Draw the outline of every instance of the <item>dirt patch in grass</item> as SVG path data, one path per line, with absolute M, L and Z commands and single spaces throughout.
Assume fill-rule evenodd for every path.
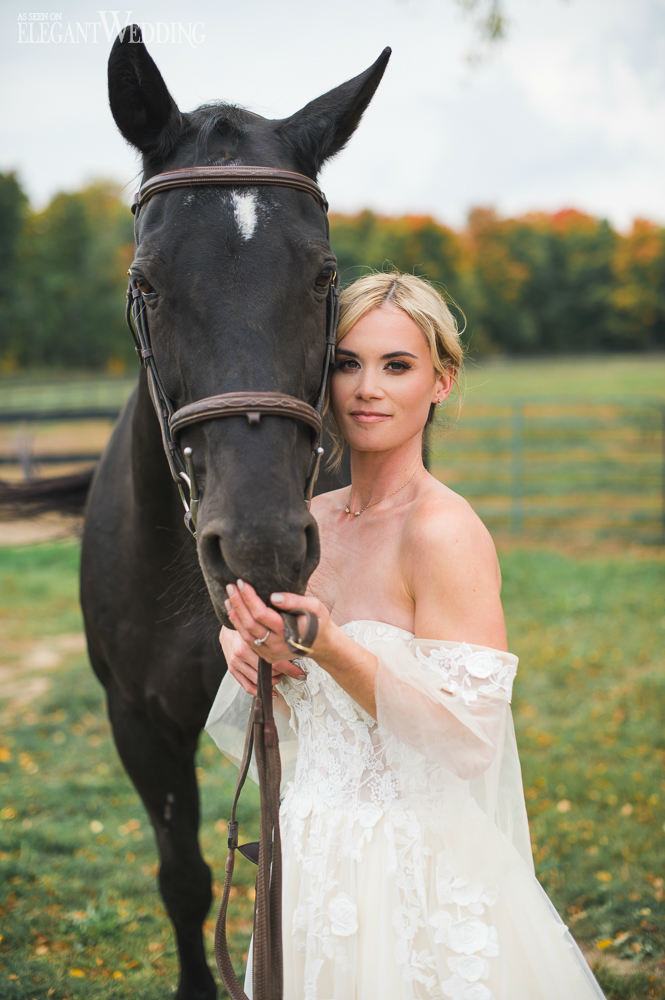
M 83 517 L 50 513 L 38 517 L 0 520 L 0 546 L 27 545 L 78 537 L 81 532 Z
M 46 693 L 51 685 L 50 675 L 59 668 L 70 656 L 85 653 L 85 637 L 80 633 L 68 633 L 34 640 L 27 639 L 19 643 L 15 641 L 8 644 L 5 649 L 3 658 L 0 662 L 0 697 L 3 703 L 0 709 L 0 725 L 9 724 L 15 718 L 18 711 Z

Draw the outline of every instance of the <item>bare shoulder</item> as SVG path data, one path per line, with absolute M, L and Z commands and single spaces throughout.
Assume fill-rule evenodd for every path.
M 496 550 L 489 531 L 466 500 L 436 480 L 431 481 L 415 503 L 404 527 L 403 544 L 405 579 L 415 605 L 417 634 L 466 641 L 505 649 L 505 628 L 500 600 L 501 578 Z
M 405 525 L 404 540 L 419 565 L 446 563 L 449 571 L 450 563 L 471 562 L 476 566 L 483 565 L 499 577 L 499 565 L 493 540 L 487 528 L 468 502 L 461 496 L 432 477 L 431 481 L 418 499 Z

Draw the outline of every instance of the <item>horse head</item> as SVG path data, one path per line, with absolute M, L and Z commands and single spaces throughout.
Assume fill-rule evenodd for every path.
M 326 349 L 326 316 L 336 269 L 324 206 L 306 190 L 277 185 L 230 187 L 206 183 L 200 186 L 167 187 L 146 200 L 136 218 L 136 247 L 130 275 L 150 329 L 150 352 L 164 392 L 175 410 L 219 394 L 278 392 L 314 405 L 320 390 Z M 313 429 L 304 421 L 266 412 L 251 423 L 244 414 L 192 422 L 180 431 L 181 446 L 191 448 L 191 468 L 201 495 L 197 519 L 198 556 L 215 611 L 224 622 L 225 585 L 240 577 L 251 581 L 265 599 L 274 590 L 302 591 L 319 558 L 318 533 L 302 496 L 312 458 Z M 187 114 L 179 110 L 141 38 L 139 28 L 126 27 L 115 42 L 109 60 L 109 94 L 112 113 L 123 136 L 143 155 L 143 187 L 154 176 L 183 168 L 245 165 L 294 172 L 315 180 L 322 164 L 343 147 L 354 131 L 381 78 L 391 52 L 388 48 L 368 70 L 315 100 L 288 118 L 273 121 L 226 103 L 203 106 Z

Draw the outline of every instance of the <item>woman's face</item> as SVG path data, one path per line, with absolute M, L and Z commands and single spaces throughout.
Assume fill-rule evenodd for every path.
M 435 373 L 427 339 L 417 324 L 401 310 L 388 304 L 370 311 L 355 324 L 337 346 L 336 364 L 331 387 L 331 404 L 338 427 L 351 449 L 359 451 L 382 451 L 394 449 L 422 432 L 432 403 L 447 396 L 452 386 L 452 377 Z

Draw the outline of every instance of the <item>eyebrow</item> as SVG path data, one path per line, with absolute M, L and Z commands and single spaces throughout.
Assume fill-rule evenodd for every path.
M 417 355 L 407 351 L 392 351 L 381 356 L 381 360 L 387 360 L 400 357 L 409 357 L 418 360 Z M 357 360 L 359 356 L 357 353 L 347 349 L 341 345 L 337 345 L 337 352 L 338 354 L 342 353 Z

